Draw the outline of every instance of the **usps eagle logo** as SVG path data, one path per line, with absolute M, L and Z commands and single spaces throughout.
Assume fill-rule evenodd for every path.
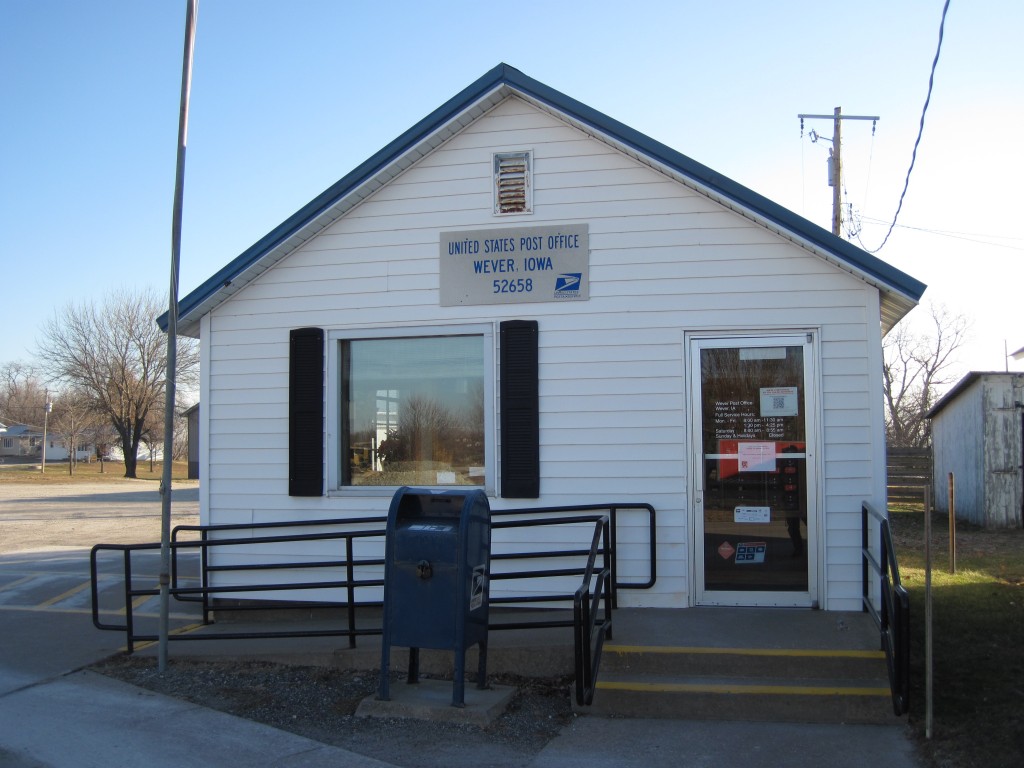
M 579 296 L 582 280 L 582 273 L 564 273 L 556 277 L 554 292 L 555 297 L 570 297 L 575 298 Z

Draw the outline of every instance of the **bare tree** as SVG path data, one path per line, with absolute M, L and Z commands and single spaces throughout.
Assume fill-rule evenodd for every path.
M 155 472 L 155 458 L 158 453 L 163 461 L 163 455 L 165 435 L 165 426 L 162 416 L 165 406 L 165 402 L 162 398 L 156 409 L 162 415 L 160 420 L 151 420 L 141 437 L 141 441 L 145 446 L 149 457 L 150 473 Z M 186 409 L 176 408 L 173 419 L 172 451 L 171 460 L 176 461 L 187 458 L 188 449 L 187 418 L 184 414 Z
M 46 390 L 38 371 L 32 365 L 20 362 L 11 362 L 0 367 L 0 422 L 7 424 L 41 425 L 43 420 L 43 410 L 46 399 Z
M 172 460 L 176 461 L 188 459 L 188 419 L 186 413 L 189 408 L 179 408 L 175 410 L 174 421 L 175 425 L 172 446 Z
M 101 474 L 105 472 L 105 463 L 109 458 L 112 446 L 118 441 L 118 435 L 111 425 L 109 419 L 103 417 L 94 421 L 87 434 L 87 439 L 93 446 L 97 460 L 99 461 Z
M 955 354 L 965 343 L 970 323 L 964 316 L 953 313 L 942 304 L 928 304 L 930 326 L 926 331 L 914 332 L 904 319 L 883 339 L 883 384 L 887 443 L 892 447 L 913 448 L 927 447 L 930 441 L 929 423 L 925 416 L 937 400 L 942 390 L 954 380 Z
M 157 427 L 154 419 L 141 436 L 141 443 L 145 446 L 148 459 L 150 475 L 155 472 L 155 453 L 158 447 L 162 449 L 164 436 L 164 431 L 162 423 Z
M 53 379 L 88 393 L 117 433 L 124 457 L 125 477 L 136 478 L 138 449 L 147 428 L 161 421 L 165 385 L 167 343 L 154 319 L 166 309 L 164 300 L 151 290 L 135 293 L 122 289 L 109 294 L 102 303 L 68 304 L 44 325 L 38 354 Z M 179 378 L 186 387 L 198 370 L 198 351 L 193 339 L 180 338 L 177 356 Z
M 50 418 L 50 425 L 53 433 L 59 435 L 68 449 L 68 473 L 73 474 L 77 461 L 77 452 L 88 444 L 90 436 L 96 425 L 104 420 L 103 414 L 97 412 L 94 400 L 86 392 L 70 390 L 55 395 L 53 408 Z

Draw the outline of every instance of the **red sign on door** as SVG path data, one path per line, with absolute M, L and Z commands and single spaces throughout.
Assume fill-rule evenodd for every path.
M 724 559 L 729 560 L 735 553 L 735 548 L 727 541 L 721 544 L 717 550 L 719 555 Z

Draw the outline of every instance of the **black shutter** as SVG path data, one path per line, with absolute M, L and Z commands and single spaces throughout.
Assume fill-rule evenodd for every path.
M 508 498 L 536 498 L 540 496 L 539 429 L 539 396 L 538 321 L 515 320 L 502 322 L 500 326 L 500 348 L 501 474 L 501 496 Z
M 291 329 L 290 336 L 289 402 L 289 496 L 323 496 L 324 440 L 323 430 L 324 412 L 324 330 L 317 328 Z

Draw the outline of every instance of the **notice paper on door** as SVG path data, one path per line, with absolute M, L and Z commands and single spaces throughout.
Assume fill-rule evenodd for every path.
M 740 472 L 776 472 L 776 447 L 775 442 L 753 441 L 751 442 L 738 442 L 738 467 Z
M 762 418 L 769 417 L 780 417 L 797 416 L 799 411 L 798 387 L 769 387 L 760 389 L 760 414 Z
M 771 508 L 765 506 L 761 507 L 743 506 L 734 508 L 734 523 L 771 523 Z
M 734 562 L 739 565 L 744 564 L 760 564 L 765 562 L 767 543 L 763 541 L 757 542 L 748 542 L 738 543 Z

